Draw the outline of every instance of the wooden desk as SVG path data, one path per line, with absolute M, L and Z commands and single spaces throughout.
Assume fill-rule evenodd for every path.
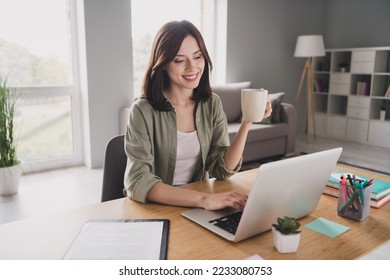
M 310 215 L 299 220 L 303 225 L 317 218 L 322 217 L 350 227 L 350 230 L 334 239 L 302 227 L 301 240 L 297 253 L 280 254 L 273 247 L 271 231 L 269 231 L 236 244 L 225 240 L 181 216 L 185 208 L 168 206 L 151 203 L 145 205 L 125 198 L 98 204 L 68 212 L 38 219 L 32 219 L 6 224 L 0 226 L 0 259 L 61 259 L 67 249 L 85 222 L 90 219 L 115 218 L 167 218 L 171 220 L 168 254 L 168 259 L 244 259 L 250 256 L 257 254 L 266 259 L 355 259 L 367 254 L 389 240 L 390 234 L 390 202 L 379 209 L 371 209 L 371 215 L 363 221 L 359 222 L 340 217 L 336 213 L 337 199 L 323 194 L 315 211 Z M 237 174 L 227 181 L 218 181 L 212 180 L 189 184 L 187 188 L 211 192 L 219 192 L 233 189 L 237 191 L 248 192 L 258 169 L 242 172 Z M 390 181 L 389 178 L 375 176 L 371 174 L 359 172 L 359 174 Z M 336 167 L 354 173 L 354 169 Z

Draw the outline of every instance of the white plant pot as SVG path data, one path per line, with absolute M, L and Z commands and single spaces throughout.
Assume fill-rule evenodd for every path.
M 385 110 L 381 110 L 380 113 L 380 120 L 383 121 L 385 120 L 386 115 L 386 111 Z
M 273 227 L 272 228 L 273 239 L 274 247 L 281 253 L 287 253 L 296 252 L 298 248 L 300 240 L 300 233 L 288 235 L 285 235 L 281 233 Z
M 12 195 L 18 192 L 20 178 L 22 173 L 21 162 L 19 162 L 19 163 L 13 166 L 0 168 L 0 195 L 3 196 Z

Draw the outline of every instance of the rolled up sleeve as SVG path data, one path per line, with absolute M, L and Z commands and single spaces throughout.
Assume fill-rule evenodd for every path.
M 124 185 L 126 189 L 128 197 L 132 199 L 143 203 L 147 202 L 147 196 L 150 190 L 156 183 L 162 180 L 154 174 L 154 157 L 152 153 L 152 147 L 149 135 L 147 129 L 146 121 L 139 107 L 133 105 L 130 111 L 129 120 L 125 136 L 125 150 L 128 159 L 124 179 Z

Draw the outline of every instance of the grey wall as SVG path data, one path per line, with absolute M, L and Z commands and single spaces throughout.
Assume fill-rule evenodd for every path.
M 285 101 L 290 102 L 294 101 L 295 96 L 305 59 L 293 57 L 297 35 L 324 34 L 325 48 L 361 47 L 390 46 L 390 15 L 390 0 L 384 0 L 247 0 L 228 0 L 227 55 L 227 63 L 226 76 L 227 82 L 233 82 L 247 80 L 252 81 L 254 87 L 264 87 L 271 92 L 286 91 Z M 297 107 L 298 117 L 298 133 L 305 132 L 306 108 L 305 98 L 301 98 Z
M 390 0 L 328 0 L 326 3 L 326 28 L 325 33 L 327 48 L 337 48 L 342 47 L 346 48 L 361 47 L 369 47 L 390 46 Z
M 309 34 L 323 34 L 325 27 L 325 19 L 324 15 L 325 1 L 299 0 L 243 0 L 239 1 L 229 0 L 228 6 L 227 51 L 227 82 L 246 80 L 252 81 L 253 87 L 262 87 L 267 89 L 271 92 L 286 91 L 285 101 L 293 103 L 305 59 L 293 57 L 297 35 Z M 305 129 L 305 99 L 301 98 L 298 109 L 298 119 L 303 121 L 298 122 L 299 132 Z

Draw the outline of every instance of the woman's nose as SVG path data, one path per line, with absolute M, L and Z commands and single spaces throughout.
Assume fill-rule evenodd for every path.
M 187 59 L 186 68 L 187 69 L 192 69 L 196 64 L 197 63 L 193 60 L 189 59 L 188 61 Z

